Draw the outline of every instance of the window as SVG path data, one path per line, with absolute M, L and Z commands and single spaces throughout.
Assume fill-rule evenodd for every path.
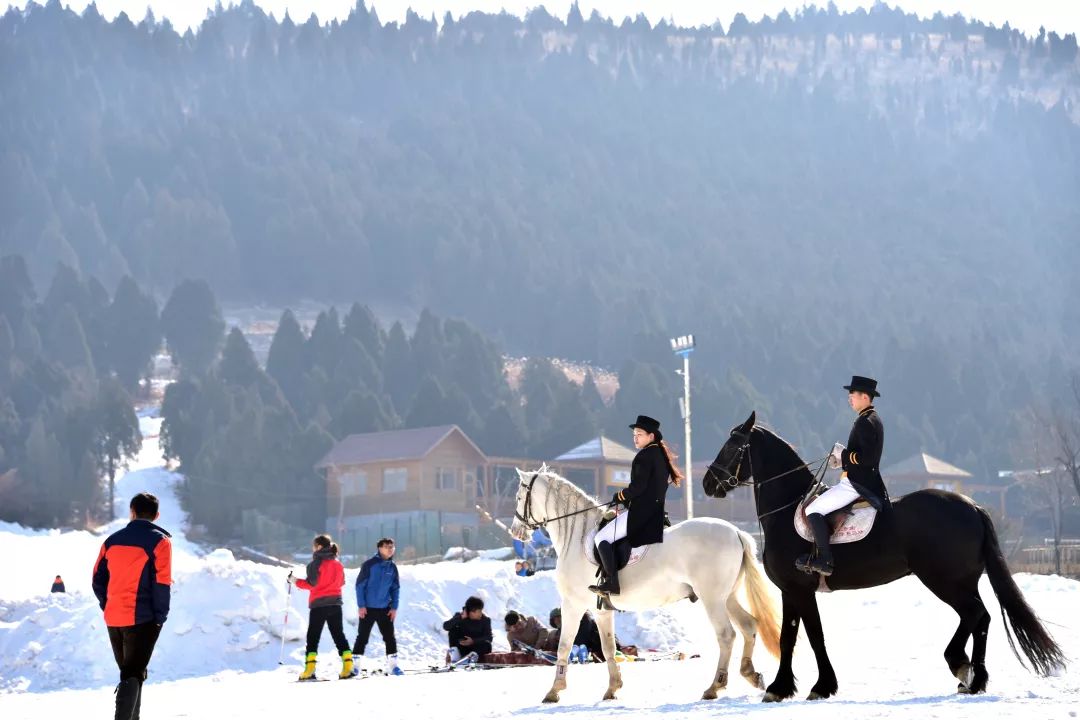
M 628 486 L 630 482 L 630 470 L 615 470 L 613 474 L 612 482 L 617 485 Z
M 342 489 L 342 495 L 347 497 L 367 494 L 367 472 L 360 470 L 343 472 L 339 477 Z
M 435 475 L 435 482 L 437 490 L 452 491 L 458 489 L 457 474 L 454 468 L 436 468 Z
M 383 493 L 390 493 L 405 492 L 407 483 L 408 475 L 407 468 L 386 468 L 383 472 Z

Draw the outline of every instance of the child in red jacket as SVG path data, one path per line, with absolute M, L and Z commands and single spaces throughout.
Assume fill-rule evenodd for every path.
M 296 579 L 295 583 L 298 588 L 310 591 L 309 604 L 309 622 L 307 636 L 305 667 L 299 679 L 303 681 L 316 679 L 315 672 L 318 645 L 324 624 L 328 626 L 332 637 L 343 662 L 343 666 L 338 678 L 345 679 L 353 676 L 353 662 L 351 650 L 343 630 L 342 605 L 342 588 L 344 584 L 344 568 L 338 559 L 339 549 L 328 535 L 322 534 L 313 539 L 313 558 L 306 568 L 306 578 Z

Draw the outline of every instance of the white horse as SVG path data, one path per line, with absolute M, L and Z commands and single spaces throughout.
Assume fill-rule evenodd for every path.
M 651 609 L 696 596 L 703 603 L 721 650 L 715 677 L 703 693 L 703 699 L 714 699 L 726 685 L 735 634 L 732 619 L 744 638 L 740 674 L 757 689 L 765 688 L 761 674 L 755 671 L 751 657 L 759 629 L 766 647 L 774 656 L 779 657 L 779 625 L 776 609 L 756 562 L 754 538 L 725 521 L 712 518 L 699 518 L 685 521 L 665 530 L 664 542 L 650 547 L 644 558 L 620 571 L 621 594 L 611 598 L 619 610 L 637 611 Z M 595 581 L 595 567 L 585 555 L 587 535 L 596 527 L 606 508 L 571 483 L 545 467 L 535 473 L 518 472 L 520 482 L 511 534 L 526 541 L 534 528 L 545 527 L 559 556 L 555 573 L 564 624 L 559 643 L 554 683 L 543 702 L 557 702 L 561 691 L 565 689 L 568 658 L 579 620 L 585 611 L 596 608 L 596 597 L 587 587 Z M 623 682 L 615 659 L 614 618 L 610 609 L 595 612 L 610 681 L 603 699 L 612 700 Z M 735 595 L 741 579 L 752 611 L 742 608 Z

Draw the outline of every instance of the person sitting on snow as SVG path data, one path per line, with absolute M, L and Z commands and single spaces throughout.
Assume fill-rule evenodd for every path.
M 552 631 L 541 624 L 535 617 L 523 615 L 515 611 L 509 611 L 504 619 L 507 641 L 511 650 L 519 649 L 517 643 L 521 643 L 540 650 L 545 649 L 549 644 L 549 637 Z
M 443 623 L 443 627 L 449 634 L 449 649 L 446 663 L 451 664 L 459 661 L 470 653 L 475 652 L 479 657 L 491 652 L 493 637 L 490 618 L 483 613 L 484 603 L 480 597 L 472 596 L 467 599 L 462 610 Z
M 601 661 L 605 661 L 598 625 L 587 610 L 581 618 L 575 637 L 571 657 L 577 656 L 580 662 L 585 662 L 582 657 L 587 658 L 591 654 Z M 548 639 L 552 646 L 552 650 L 557 649 L 560 640 L 562 628 L 561 608 L 556 607 L 552 610 L 549 616 L 549 621 L 553 629 Z M 616 636 L 615 641 L 617 650 L 622 648 Z

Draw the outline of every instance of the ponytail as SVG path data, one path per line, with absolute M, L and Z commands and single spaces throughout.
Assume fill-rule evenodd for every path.
M 681 482 L 685 477 L 679 470 L 676 464 L 677 455 L 675 455 L 667 444 L 663 439 L 659 439 L 658 443 L 665 455 L 672 483 L 677 487 L 681 487 Z

